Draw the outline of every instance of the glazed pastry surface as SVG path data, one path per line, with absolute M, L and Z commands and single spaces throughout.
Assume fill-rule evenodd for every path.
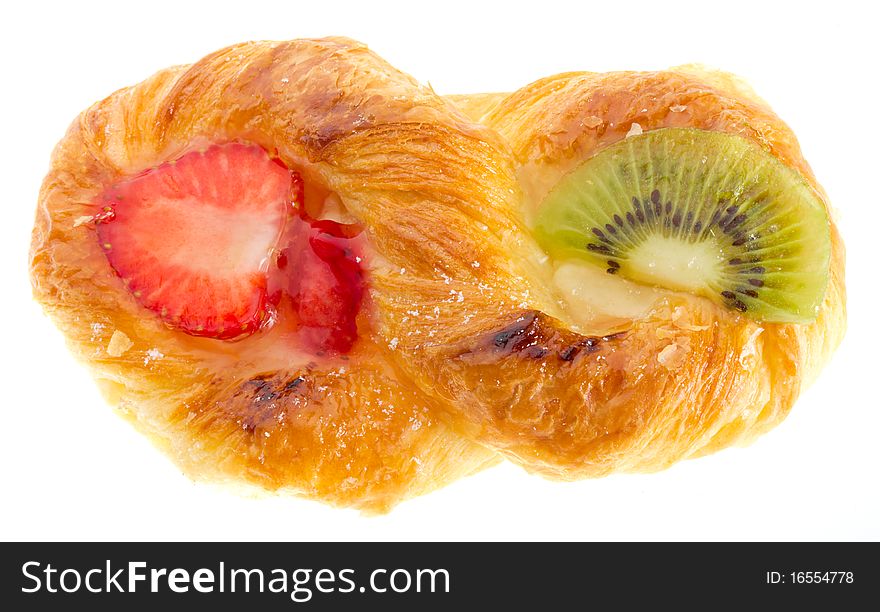
M 780 422 L 838 344 L 845 329 L 844 250 L 832 219 L 829 282 L 818 316 L 811 324 L 763 324 L 693 295 L 627 284 L 548 258 L 531 235 L 535 215 L 549 190 L 578 164 L 626 137 L 635 122 L 644 131 L 666 127 L 689 127 L 741 135 L 801 174 L 827 208 L 828 203 L 788 127 L 735 77 L 688 66 L 655 73 L 569 73 L 543 79 L 510 94 L 439 97 L 353 40 L 330 39 L 244 43 L 217 52 L 192 65 L 166 69 L 139 84 L 119 91 L 80 114 L 58 146 L 40 194 L 31 254 L 34 295 L 65 335 L 76 357 L 88 364 L 107 399 L 193 477 L 298 494 L 336 505 L 382 513 L 404 499 L 433 490 L 505 458 L 550 478 L 573 479 L 622 471 L 649 471 L 751 439 Z M 114 270 L 97 237 L 101 194 L 111 185 L 222 142 L 260 147 L 301 178 L 305 191 L 297 209 L 315 219 L 334 219 L 359 226 L 366 287 L 352 350 L 339 354 L 302 345 L 286 311 L 251 335 L 231 341 L 186 334 L 144 307 Z
M 593 315 L 579 320 L 582 304 L 565 310 L 569 320 L 553 321 L 541 306 L 508 314 L 508 326 L 486 331 L 482 344 L 464 338 L 456 348 L 445 350 L 446 359 L 430 358 L 424 362 L 438 365 L 431 378 L 449 382 L 447 393 L 461 402 L 454 418 L 477 439 L 488 442 L 534 472 L 563 479 L 605 475 L 617 471 L 655 471 L 684 458 L 706 454 L 734 444 L 746 444 L 783 420 L 804 386 L 813 380 L 839 343 L 845 331 L 844 249 L 826 196 L 803 157 L 794 134 L 747 85 L 734 76 L 696 66 L 685 66 L 661 72 L 567 73 L 539 80 L 513 93 L 453 97 L 461 108 L 502 135 L 509 144 L 522 194 L 519 205 L 523 220 L 528 223 L 551 188 L 579 163 L 625 138 L 636 122 L 642 131 L 671 127 L 690 127 L 739 135 L 759 145 L 803 176 L 830 212 L 831 254 L 828 286 L 816 320 L 809 324 L 761 323 L 693 296 L 674 292 L 651 300 L 637 317 L 623 324 Z M 515 341 L 494 348 L 494 332 L 513 329 Z M 533 358 L 537 346 L 549 349 L 541 358 Z M 574 359 L 559 359 L 575 347 Z M 586 339 L 572 329 L 588 332 Z

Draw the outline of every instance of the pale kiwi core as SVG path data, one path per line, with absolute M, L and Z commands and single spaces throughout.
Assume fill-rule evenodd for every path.
M 711 241 L 684 244 L 678 239 L 656 235 L 651 235 L 632 250 L 631 256 L 623 266 L 628 277 L 637 282 L 698 294 L 704 293 L 714 278 L 719 276 L 725 261 L 724 252 Z

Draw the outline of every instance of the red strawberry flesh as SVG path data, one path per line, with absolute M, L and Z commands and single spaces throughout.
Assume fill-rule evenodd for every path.
M 290 247 L 283 255 L 288 277 L 288 288 L 298 320 L 299 334 L 302 343 L 316 352 L 348 353 L 357 338 L 357 316 L 361 307 L 365 281 L 354 238 L 361 231 L 357 227 L 328 220 L 312 221 L 297 219 L 294 223 Z
M 229 143 L 194 152 L 113 186 L 103 194 L 104 204 L 112 207 L 113 217 L 98 224 L 98 237 L 110 263 L 140 304 L 158 313 L 170 325 L 192 335 L 229 339 L 252 333 L 271 318 L 272 305 L 266 294 L 266 277 L 270 255 L 281 235 L 298 178 L 261 148 L 237 143 Z
M 170 326 L 188 334 L 228 340 L 251 334 L 273 320 L 278 301 L 288 299 L 299 348 L 320 354 L 348 353 L 357 339 L 357 320 L 365 287 L 357 238 L 361 228 L 332 221 L 307 219 L 303 211 L 303 183 L 299 175 L 260 147 L 230 142 L 186 155 L 107 188 L 100 203 L 102 212 L 94 216 L 98 237 L 108 260 L 139 304 L 157 313 Z

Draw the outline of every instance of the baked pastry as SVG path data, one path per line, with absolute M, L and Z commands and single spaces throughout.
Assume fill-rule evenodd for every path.
M 839 341 L 844 325 L 843 250 L 824 197 L 787 127 L 738 82 L 724 75 L 680 69 L 664 73 L 565 74 L 540 81 L 514 93 L 441 98 L 352 40 L 330 39 L 238 44 L 120 91 L 81 113 L 57 148 L 40 196 L 31 254 L 33 293 L 66 336 L 73 352 L 90 366 L 106 397 L 193 477 L 253 485 L 376 512 L 506 458 L 550 477 L 575 478 L 625 470 L 649 470 L 751 438 L 779 421 Z M 633 223 L 649 213 L 663 242 L 633 224 L 627 253 L 596 220 L 595 197 L 578 186 L 622 173 L 624 190 L 656 178 L 691 185 L 687 193 L 728 197 L 723 213 L 700 207 L 705 226 L 679 255 L 642 265 L 682 232 L 699 221 L 655 188 L 639 195 Z M 683 257 L 715 272 L 740 239 L 734 229 L 771 219 L 739 244 L 751 253 L 733 268 L 748 270 L 744 286 L 718 286 L 728 273 L 676 275 Z M 683 170 L 681 160 L 723 152 L 710 168 L 758 168 L 742 180 L 730 170 L 719 183 Z M 747 258 L 774 252 L 763 264 Z M 659 160 L 679 163 L 667 171 Z
M 370 175 L 370 188 L 362 189 L 369 156 L 403 165 L 422 162 L 438 173 L 449 163 L 426 154 L 428 148 L 471 140 L 482 150 L 498 139 L 354 41 L 330 39 L 237 45 L 208 56 L 196 64 L 163 70 L 140 84 L 119 91 L 80 114 L 56 149 L 41 191 L 31 254 L 33 293 L 64 334 L 77 357 L 89 365 L 108 400 L 193 477 L 249 484 L 262 489 L 292 491 L 326 502 L 376 512 L 498 461 L 495 453 L 452 432 L 437 417 L 436 401 L 402 377 L 386 340 L 377 334 L 376 292 L 384 277 L 423 272 L 392 224 L 375 223 L 376 218 L 404 219 L 399 209 L 413 196 L 398 195 L 386 173 Z M 375 188 L 386 189 L 375 201 Z
M 454 96 L 457 104 L 506 138 L 516 163 L 522 217 L 550 255 L 551 271 L 525 277 L 553 286 L 562 301 L 560 310 L 537 300 L 499 316 L 497 325 L 452 338 L 434 354 L 415 361 L 410 375 L 450 399 L 455 427 L 538 473 L 565 480 L 622 471 L 656 471 L 684 458 L 704 455 L 734 444 L 746 444 L 781 421 L 839 344 L 845 331 L 844 249 L 825 194 L 802 155 L 794 134 L 744 82 L 730 74 L 691 65 L 660 72 L 568 73 L 541 79 L 510 95 Z

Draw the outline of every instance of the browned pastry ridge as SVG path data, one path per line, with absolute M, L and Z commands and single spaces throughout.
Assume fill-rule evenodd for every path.
M 531 214 L 558 179 L 583 160 L 624 137 L 634 121 L 645 130 L 682 125 L 743 135 L 801 173 L 827 203 L 790 130 L 751 92 L 729 76 L 686 68 L 656 73 L 565 74 L 538 81 L 512 94 L 441 97 L 349 39 L 244 43 L 217 52 L 190 66 L 169 68 L 94 105 L 78 116 L 56 149 L 41 191 L 30 257 L 34 295 L 65 335 L 74 354 L 88 364 L 108 400 L 192 477 L 253 485 L 376 512 L 491 465 L 502 456 L 550 477 L 577 478 L 625 470 L 654 470 L 749 439 L 778 423 L 838 344 L 845 326 L 842 244 L 832 221 L 831 279 L 818 318 L 809 325 L 759 323 L 688 294 L 669 294 L 643 315 L 610 329 L 577 318 L 553 283 L 553 269 L 527 229 Z M 368 297 L 357 322 L 359 339 L 347 355 L 317 355 L 290 348 L 272 326 L 235 342 L 191 336 L 171 328 L 138 303 L 109 264 L 96 239 L 94 223 L 80 221 L 95 214 L 98 196 L 106 186 L 211 143 L 256 143 L 303 177 L 306 207 L 319 216 L 329 195 L 365 230 Z

